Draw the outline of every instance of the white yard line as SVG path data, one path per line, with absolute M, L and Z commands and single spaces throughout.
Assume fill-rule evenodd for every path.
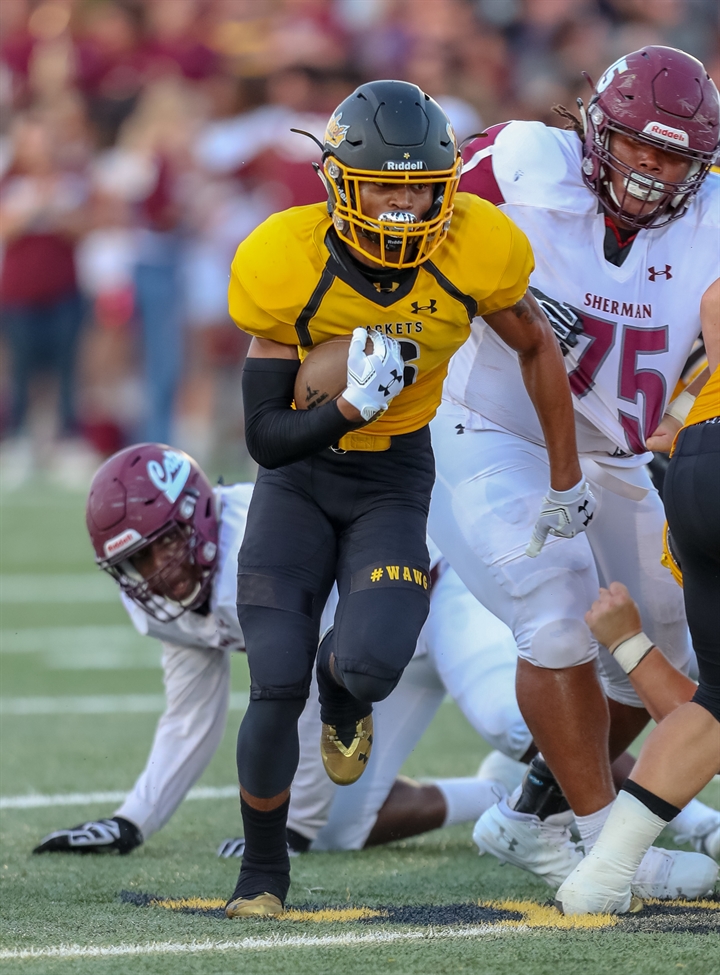
M 133 695 L 88 695 L 78 696 L 16 697 L 0 698 L 0 716 L 9 716 L 67 714 L 85 715 L 92 714 L 147 713 L 158 713 L 165 710 L 166 700 L 164 694 L 135 694 Z M 236 711 L 246 711 L 249 697 L 247 692 L 233 692 L 230 696 L 230 709 Z
M 66 793 L 51 795 L 25 795 L 0 797 L 0 810 L 39 808 L 80 805 L 85 805 L 95 803 L 119 803 L 124 801 L 128 793 L 124 791 L 106 791 L 104 792 L 74 793 Z M 197 787 L 190 790 L 184 800 L 212 800 L 233 798 L 237 800 L 238 792 L 238 785 L 231 785 L 222 787 Z
M 117 587 L 107 575 L 99 571 L 92 573 L 50 574 L 43 575 L 33 574 L 0 574 L 0 602 L 5 603 L 115 603 L 118 599 Z
M 101 650 L 126 651 L 134 650 L 147 651 L 159 647 L 159 641 L 140 635 L 129 622 L 122 624 L 110 624 L 106 625 L 3 628 L 0 632 L 0 653 L 7 654 L 42 653 L 57 655 L 80 651 L 96 652 Z
M 249 937 L 236 940 L 213 941 L 209 940 L 185 943 L 171 942 L 153 942 L 146 944 L 125 944 L 102 946 L 62 945 L 47 948 L 6 950 L 0 951 L 0 960 L 14 960 L 57 957 L 64 958 L 107 957 L 142 955 L 187 954 L 299 947 L 322 947 L 389 944 L 406 941 L 432 941 L 482 938 L 488 936 L 494 938 L 517 932 L 530 931 L 526 926 L 504 927 L 497 925 L 478 925 L 459 928 L 425 928 L 406 931 L 382 931 L 333 935 L 275 935 L 267 937 Z

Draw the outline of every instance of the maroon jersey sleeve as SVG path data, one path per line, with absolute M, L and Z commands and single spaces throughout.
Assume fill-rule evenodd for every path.
M 462 153 L 464 162 L 463 170 L 458 190 L 474 194 L 490 202 L 495 205 L 499 205 L 505 202 L 494 175 L 491 149 L 498 135 L 509 123 L 505 122 L 489 127 L 484 135 L 474 139 L 464 148 Z

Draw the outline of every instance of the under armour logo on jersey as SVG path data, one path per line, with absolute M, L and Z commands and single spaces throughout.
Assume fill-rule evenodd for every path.
M 648 268 L 649 281 L 654 282 L 658 276 L 664 276 L 668 280 L 672 278 L 671 270 L 672 266 L 666 263 L 664 270 L 656 270 L 654 266 Z
M 392 377 L 386 386 L 380 385 L 378 387 L 378 391 L 383 393 L 384 397 L 388 397 L 389 392 L 393 385 L 397 382 L 402 382 L 402 377 L 394 368 L 391 372 Z
M 392 293 L 396 291 L 400 285 L 399 282 L 395 282 L 385 283 L 376 281 L 372 284 L 379 293 Z
M 412 310 L 415 315 L 422 311 L 429 311 L 431 315 L 437 311 L 436 304 L 437 304 L 435 299 L 430 299 L 429 304 L 422 306 L 416 301 L 412 301 Z
M 163 493 L 170 503 L 174 503 L 179 496 L 189 477 L 191 470 L 190 462 L 188 458 L 172 450 L 163 451 L 162 465 L 156 460 L 149 461 L 147 465 L 147 473 L 154 486 Z
M 584 527 L 588 527 L 587 526 L 593 518 L 593 514 L 591 511 L 588 515 L 588 506 L 589 502 L 587 498 L 582 505 L 578 506 L 578 513 L 582 512 L 585 516 L 583 523 Z
M 459 423 L 453 427 L 457 430 L 457 435 L 460 435 L 464 433 L 465 429 L 464 425 L 460 423 Z

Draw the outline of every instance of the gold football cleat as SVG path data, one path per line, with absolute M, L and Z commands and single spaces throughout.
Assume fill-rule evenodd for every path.
M 356 722 L 354 738 L 347 747 L 338 737 L 336 727 L 323 723 L 321 737 L 321 754 L 326 773 L 333 782 L 339 785 L 349 785 L 358 780 L 364 771 L 371 753 L 373 738 L 373 719 L 371 714 Z
M 260 916 L 281 916 L 284 912 L 284 906 L 278 897 L 266 892 L 250 898 L 238 898 L 228 903 L 225 909 L 226 917 L 230 918 Z

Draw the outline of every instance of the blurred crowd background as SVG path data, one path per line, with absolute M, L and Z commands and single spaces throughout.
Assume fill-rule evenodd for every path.
M 247 341 L 227 316 L 226 289 L 230 262 L 238 242 L 272 211 L 325 198 L 311 164 L 318 154 L 311 140 L 290 132 L 291 125 L 321 136 L 331 110 L 362 81 L 390 76 L 415 82 L 440 101 L 463 138 L 495 122 L 517 117 L 562 124 L 550 107 L 589 94 L 582 70 L 595 79 L 616 58 L 649 42 L 678 46 L 703 60 L 717 83 L 720 79 L 716 0 L 0 0 L 0 340 L 3 344 L 0 377 L 0 477 L 11 490 L 38 476 L 71 486 L 83 486 L 103 456 L 137 439 L 166 441 L 186 449 L 211 470 L 248 476 L 252 470 L 243 446 L 240 374 Z

